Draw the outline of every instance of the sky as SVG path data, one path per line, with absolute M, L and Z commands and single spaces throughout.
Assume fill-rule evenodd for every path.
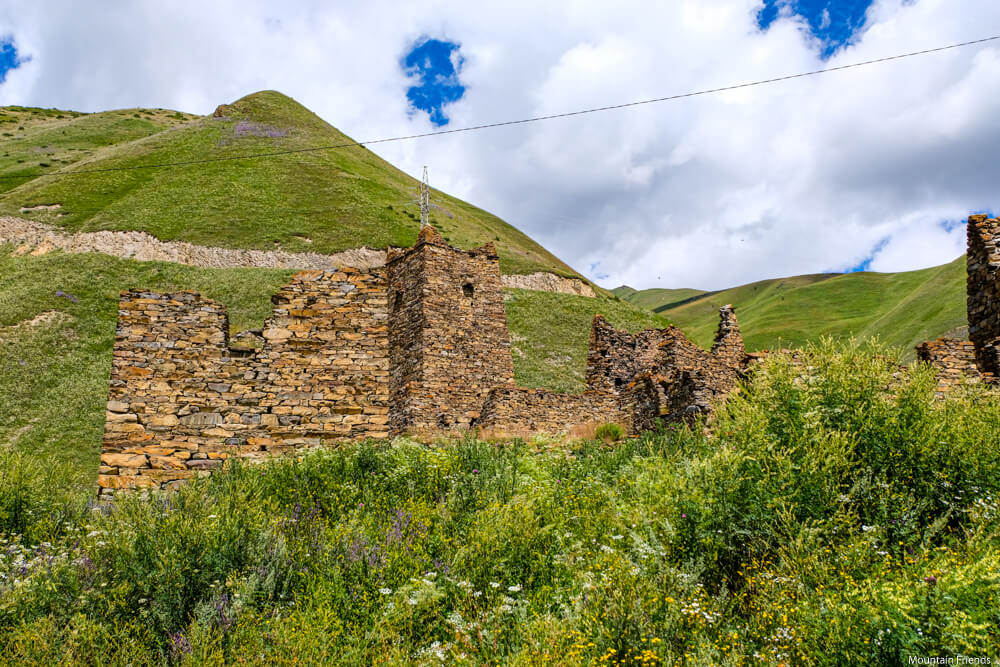
M 417 178 L 428 164 L 432 185 L 496 213 L 602 286 L 722 288 L 767 278 L 818 272 L 911 270 L 948 262 L 965 251 L 964 219 L 972 212 L 1000 211 L 1000 95 L 1000 41 L 758 87 L 549 121 L 372 146 L 372 150 Z M 245 0 L 142 2 L 107 0 L 98 6 L 64 0 L 7 0 L 0 5 L 0 103 L 93 111 L 140 106 L 173 108 L 203 114 L 256 90 L 279 89 L 359 141 L 552 114 L 647 99 L 836 66 L 1000 34 L 1000 4 L 994 0 L 739 0 L 601 1 L 471 3 L 452 0 L 346 3 Z

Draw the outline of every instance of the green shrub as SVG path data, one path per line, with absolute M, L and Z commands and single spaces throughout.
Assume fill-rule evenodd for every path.
M 595 438 L 608 443 L 616 442 L 622 439 L 625 435 L 624 430 L 618 423 L 606 423 L 599 426 L 595 429 Z

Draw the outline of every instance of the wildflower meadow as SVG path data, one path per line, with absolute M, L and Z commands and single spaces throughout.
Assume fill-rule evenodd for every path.
M 486 442 L 471 438 L 427 445 L 407 440 L 358 443 L 254 465 L 234 462 L 222 472 L 172 493 L 120 497 L 112 506 L 64 489 L 59 468 L 15 451 L 0 451 L 0 656 L 9 664 L 161 665 L 300 664 L 473 665 L 901 665 L 926 656 L 1000 656 L 1000 400 L 977 387 L 935 400 L 936 379 L 926 366 L 901 366 L 893 350 L 865 342 L 816 345 L 793 358 L 771 356 L 707 423 L 670 424 L 636 438 L 578 441 Z

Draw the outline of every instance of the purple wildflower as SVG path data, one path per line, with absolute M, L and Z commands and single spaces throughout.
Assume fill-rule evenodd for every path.
M 189 640 L 186 638 L 182 632 L 178 632 L 169 634 L 170 649 L 175 658 L 179 658 L 184 655 L 192 652 L 192 647 Z

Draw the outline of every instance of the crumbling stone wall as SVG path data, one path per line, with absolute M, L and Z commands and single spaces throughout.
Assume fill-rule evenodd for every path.
M 616 330 L 602 315 L 596 314 L 593 319 L 587 359 L 586 384 L 588 390 L 616 393 L 620 391 L 641 374 L 658 367 L 661 346 L 667 343 L 674 335 L 674 327 L 661 330 L 649 329 L 634 334 L 624 330 Z
M 98 484 L 102 491 L 121 488 L 168 486 L 219 466 L 217 448 L 207 446 L 208 431 L 226 422 L 226 417 L 211 408 L 226 402 L 222 394 L 231 390 L 231 377 L 220 375 L 224 359 L 228 359 L 227 316 L 224 307 L 195 293 L 185 292 L 167 295 L 133 290 L 121 294 Z
M 967 228 L 967 303 L 970 339 L 975 345 L 977 364 L 981 372 L 1000 377 L 1000 218 L 989 218 L 984 215 L 974 215 L 969 217 Z
M 260 350 L 235 349 L 229 346 L 227 313 L 222 305 L 192 292 L 161 294 L 132 290 L 121 294 L 98 485 L 104 495 L 121 488 L 165 488 L 218 467 L 229 456 L 261 457 L 344 438 L 388 436 L 388 315 L 385 276 L 381 271 L 363 272 L 301 272 L 272 299 L 277 307 L 263 330 L 264 344 Z
M 655 387 L 658 398 L 657 416 L 666 420 L 688 419 L 701 412 L 708 412 L 715 401 L 734 390 L 749 361 L 732 305 L 720 308 L 720 322 L 712 349 L 709 353 L 687 339 L 681 330 L 673 326 L 660 330 L 647 330 L 637 334 L 616 330 L 600 315 L 595 315 L 588 358 L 587 377 L 588 390 L 619 394 L 639 382 Z M 641 422 L 645 418 L 640 415 L 637 419 Z
M 997 383 L 1000 378 L 1000 219 L 979 215 L 971 215 L 967 221 L 967 312 L 970 341 L 945 338 L 920 344 L 917 348 L 918 359 L 932 364 L 938 370 L 939 386 L 938 394 L 958 385 L 979 382 Z
M 259 458 L 342 439 L 383 438 L 402 432 L 433 433 L 474 428 L 510 433 L 558 433 L 614 421 L 632 433 L 652 427 L 658 418 L 682 417 L 707 408 L 721 394 L 732 389 L 746 357 L 732 309 L 725 307 L 716 343 L 708 353 L 689 342 L 677 328 L 631 334 L 613 329 L 602 316 L 595 317 L 588 363 L 588 390 L 580 396 L 516 387 L 497 255 L 491 243 L 469 252 L 451 247 L 429 226 L 411 249 L 391 251 L 384 268 L 300 272 L 272 298 L 275 310 L 268 321 L 248 348 L 230 342 L 225 306 L 190 291 L 164 295 L 135 289 L 121 293 L 99 480 L 102 496 L 119 489 L 169 488 L 195 476 L 207 475 L 229 457 Z
M 389 352 L 388 333 L 389 315 L 384 271 L 364 271 L 346 268 L 336 272 L 301 272 L 272 298 L 275 308 L 273 316 L 263 329 L 265 345 L 255 356 L 260 406 L 278 417 L 277 439 L 292 440 L 293 445 L 319 445 L 318 437 L 349 438 L 389 436 Z
M 494 387 L 514 385 L 513 365 L 507 327 L 498 257 L 492 243 L 468 252 L 450 247 L 431 226 L 422 229 L 414 248 L 390 253 L 387 262 L 390 301 L 394 304 L 390 327 L 391 389 L 393 408 L 391 423 L 395 431 L 433 431 L 465 429 L 478 417 L 487 393 Z
M 916 347 L 917 359 L 931 364 L 938 370 L 938 397 L 953 387 L 982 380 L 982 376 L 978 370 L 974 344 L 970 341 L 952 338 L 941 338 L 922 343 Z

